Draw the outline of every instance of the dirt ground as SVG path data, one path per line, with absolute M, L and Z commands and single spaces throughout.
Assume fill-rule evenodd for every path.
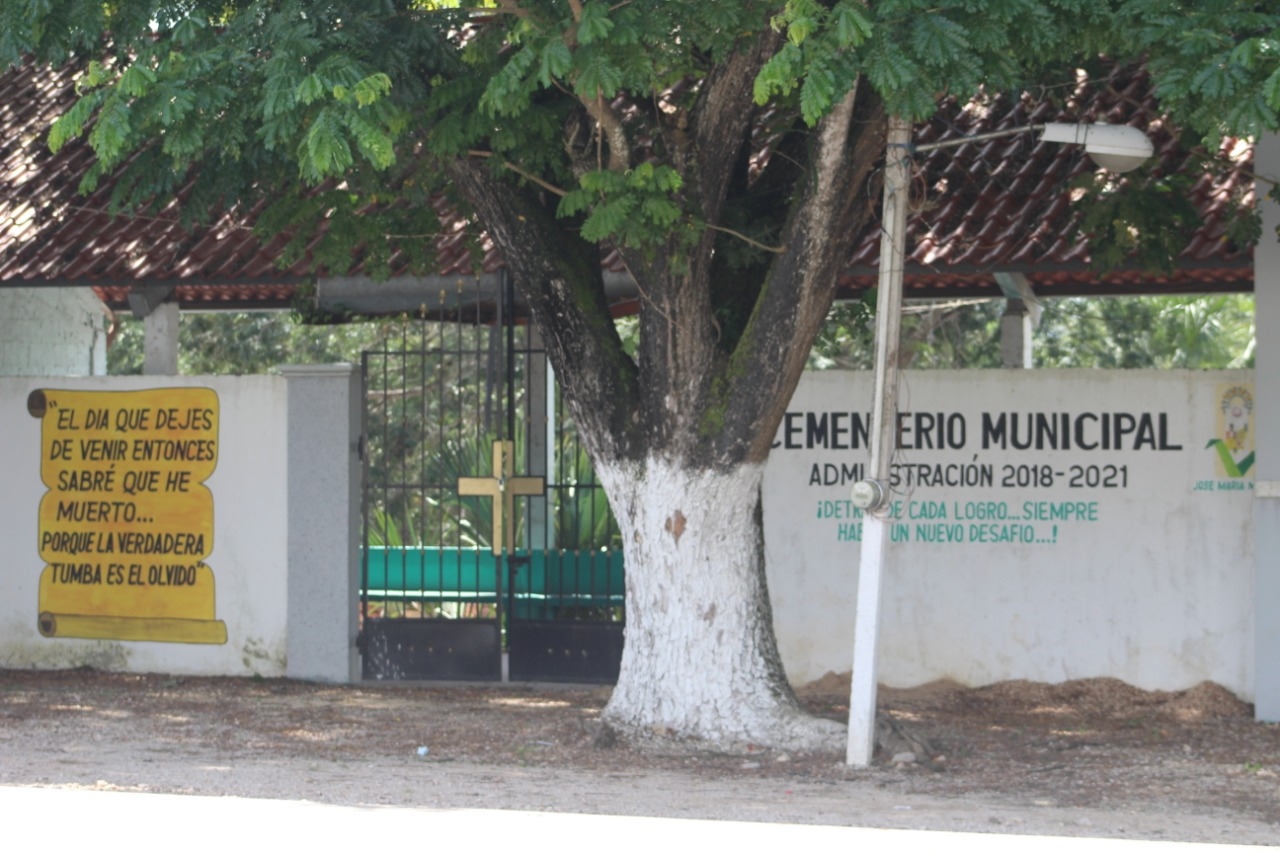
M 942 682 L 908 690 L 881 689 L 881 709 L 932 750 L 915 761 L 895 763 L 884 753 L 872 769 L 848 769 L 838 754 L 789 754 L 748 748 L 730 753 L 656 734 L 635 743 L 611 737 L 597 722 L 609 688 L 538 685 L 323 686 L 292 681 L 123 675 L 88 671 L 39 672 L 0 670 L 0 783 L 314 800 L 339 803 L 523 809 L 1043 834 L 1083 835 L 1280 845 L 1280 726 L 1252 722 L 1250 707 L 1212 683 L 1177 693 L 1148 693 L 1107 678 L 1047 685 L 1014 681 L 973 689 Z M 803 703 L 815 713 L 841 720 L 847 713 L 848 679 L 830 675 L 800 691 Z

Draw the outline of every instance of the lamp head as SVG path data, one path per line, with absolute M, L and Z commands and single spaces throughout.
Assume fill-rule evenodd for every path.
M 1139 129 L 1125 125 L 1088 124 L 1046 123 L 1041 138 L 1046 141 L 1083 145 L 1086 151 L 1099 166 L 1113 172 L 1122 173 L 1135 169 L 1152 156 L 1154 149 L 1151 140 Z

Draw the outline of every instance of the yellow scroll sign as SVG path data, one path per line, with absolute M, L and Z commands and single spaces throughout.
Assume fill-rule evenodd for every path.
M 28 395 L 28 412 L 41 420 L 41 479 L 48 490 L 39 503 L 38 552 L 46 565 L 40 576 L 37 628 L 45 637 L 221 644 L 227 641 L 226 625 L 215 617 L 215 579 L 206 561 L 214 546 L 213 498 L 205 483 L 217 465 L 219 408 L 216 392 L 206 388 L 164 388 L 139 391 L 80 391 L 40 389 Z

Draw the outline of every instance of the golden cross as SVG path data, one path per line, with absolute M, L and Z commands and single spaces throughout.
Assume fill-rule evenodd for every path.
M 498 440 L 493 442 L 492 455 L 492 475 L 487 477 L 461 477 L 458 481 L 458 491 L 460 495 L 490 497 L 493 501 L 493 525 L 492 550 L 495 555 L 501 554 L 514 539 L 515 496 L 543 495 L 545 491 L 545 482 L 543 477 L 514 477 L 514 442 Z

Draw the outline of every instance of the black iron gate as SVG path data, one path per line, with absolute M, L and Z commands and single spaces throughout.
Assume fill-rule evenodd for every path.
M 548 680 L 610 682 L 616 679 L 623 637 L 623 564 L 616 524 L 558 395 L 542 348 L 514 301 L 510 285 L 442 292 L 414 318 L 387 324 L 384 346 L 364 353 L 362 368 L 365 396 L 361 654 L 366 679 Z

